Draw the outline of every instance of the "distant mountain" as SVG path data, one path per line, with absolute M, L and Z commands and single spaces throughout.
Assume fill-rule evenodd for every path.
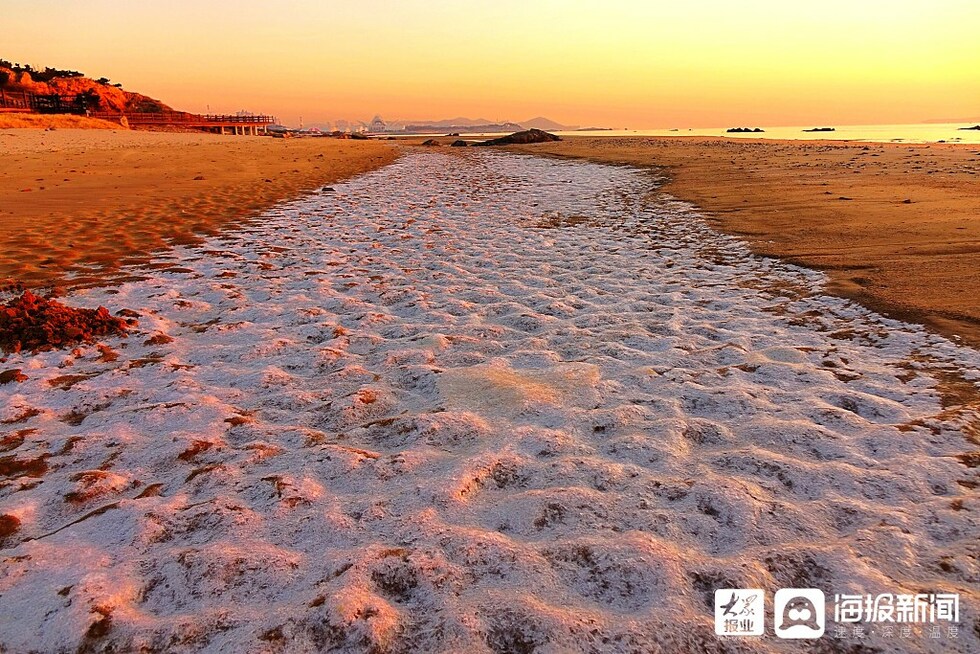
M 500 123 L 474 123 L 448 124 L 444 121 L 437 122 L 413 123 L 404 126 L 403 131 L 407 133 L 420 133 L 443 132 L 453 133 L 474 132 L 514 132 L 524 129 L 520 124 L 508 122 Z
M 563 125 L 544 117 L 539 116 L 534 118 L 519 122 L 525 128 L 532 128 L 551 131 L 568 130 L 573 130 L 577 126 L 571 126 Z
M 456 117 L 454 118 L 439 120 L 429 120 L 403 121 L 409 123 L 414 126 L 423 126 L 441 129 L 452 127 L 465 126 L 482 126 L 486 125 L 497 124 L 496 122 L 482 118 L 473 119 L 465 117 Z
M 522 121 L 518 123 L 510 121 L 492 121 L 482 118 L 474 119 L 460 116 L 454 118 L 439 120 L 394 121 L 389 124 L 389 129 L 418 133 L 438 131 L 455 132 L 496 132 L 515 131 L 533 128 L 553 131 L 575 129 L 541 116 Z

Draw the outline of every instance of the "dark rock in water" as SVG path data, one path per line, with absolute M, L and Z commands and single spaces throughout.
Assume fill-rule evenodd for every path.
M 350 138 L 356 140 L 368 140 L 369 137 L 359 132 L 354 132 L 350 134 Z
M 326 186 L 322 188 L 321 191 L 322 192 L 326 193 L 327 192 L 333 192 L 336 190 L 332 187 Z
M 429 139 L 421 143 L 422 146 L 440 146 L 440 143 L 433 139 Z
M 736 127 L 738 128 L 730 128 L 726 130 L 729 133 L 761 133 L 765 131 L 760 128 Z
M 980 131 L 980 124 L 968 127 L 957 128 L 960 130 L 973 130 Z
M 816 127 L 818 128 L 804 129 L 803 132 L 834 132 L 836 128 L 830 127 Z
M 446 135 L 448 137 L 459 137 L 461 133 L 457 132 L 453 132 Z
M 546 142 L 561 141 L 560 137 L 536 128 L 514 133 L 507 136 L 501 137 L 483 142 L 474 144 L 478 146 L 507 145 L 514 144 L 525 144 Z
M 461 139 L 454 141 L 451 145 L 451 147 L 467 147 L 468 143 L 465 141 Z

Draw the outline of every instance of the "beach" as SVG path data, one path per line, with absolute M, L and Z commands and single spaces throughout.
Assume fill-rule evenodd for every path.
M 514 147 L 519 151 L 650 167 L 668 181 L 663 191 L 697 204 L 715 227 L 745 239 L 756 252 L 825 271 L 830 276 L 829 291 L 895 317 L 926 324 L 938 332 L 974 345 L 980 344 L 980 174 L 980 149 L 975 145 L 860 143 L 832 141 L 785 141 L 712 138 L 565 138 L 562 142 Z
M 0 388 L 4 480 L 0 493 L 4 575 L 0 577 L 0 644 L 12 651 L 115 650 L 172 651 L 725 652 L 737 645 L 714 635 L 713 594 L 717 588 L 821 588 L 828 594 L 959 594 L 958 631 L 931 638 L 921 624 L 908 640 L 867 632 L 860 641 L 827 633 L 826 651 L 976 652 L 978 642 L 976 459 L 980 357 L 977 351 L 826 293 L 823 273 L 755 256 L 742 240 L 717 232 L 694 205 L 667 196 L 647 169 L 512 155 L 485 149 L 414 148 L 390 165 L 276 206 L 236 229 L 153 253 L 153 266 L 114 286 L 79 289 L 68 302 L 128 311 L 140 324 L 127 336 L 59 351 L 11 354 L 3 366 L 20 372 Z M 798 644 L 771 636 L 753 641 L 746 651 L 794 652 Z
M 16 279 L 31 287 L 101 283 L 114 277 L 122 264 L 146 261 L 149 253 L 176 243 L 189 243 L 252 218 L 278 202 L 386 164 L 397 158 L 397 151 L 385 143 L 321 138 L 315 139 L 232 138 L 205 134 L 110 130 L 55 129 L 0 130 L 0 155 L 5 163 L 0 171 L 0 221 L 5 227 L 0 236 L 0 279 Z

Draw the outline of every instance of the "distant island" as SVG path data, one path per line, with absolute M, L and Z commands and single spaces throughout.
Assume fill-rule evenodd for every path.
M 761 133 L 765 131 L 760 128 L 737 127 L 726 129 L 727 133 Z
M 815 127 L 817 128 L 804 129 L 803 132 L 832 132 L 837 131 L 832 127 Z
M 973 126 L 967 127 L 963 127 L 957 129 L 961 130 L 973 130 L 980 131 L 980 124 L 978 124 Z

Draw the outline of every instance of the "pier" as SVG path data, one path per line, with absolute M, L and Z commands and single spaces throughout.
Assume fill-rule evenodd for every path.
M 124 113 L 102 112 L 88 112 L 89 117 L 119 122 L 124 118 L 131 127 L 175 126 L 204 129 L 213 133 L 243 135 L 252 135 L 265 134 L 269 125 L 277 123 L 276 117 L 267 115 L 236 115 L 196 114 L 184 112 L 136 112 Z

